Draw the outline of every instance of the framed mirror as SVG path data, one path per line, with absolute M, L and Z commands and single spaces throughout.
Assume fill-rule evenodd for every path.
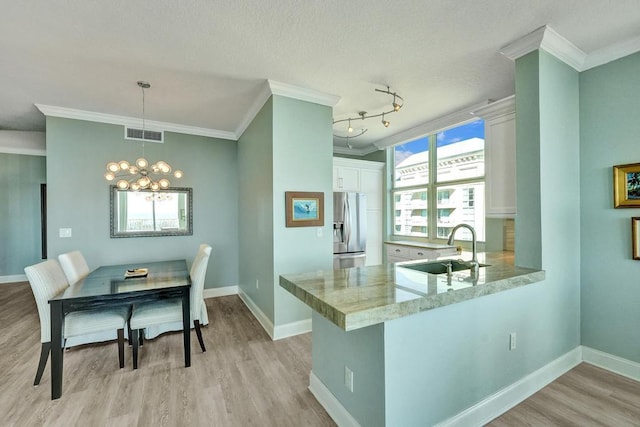
M 192 188 L 170 188 L 161 191 L 141 190 L 137 191 L 121 190 L 114 186 L 110 186 L 110 238 L 134 237 L 177 236 L 193 234 L 192 221 Z

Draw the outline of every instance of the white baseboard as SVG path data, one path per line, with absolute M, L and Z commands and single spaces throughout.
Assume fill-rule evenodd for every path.
M 26 275 L 22 274 L 23 275 L 16 275 L 0 276 L 0 284 L 6 283 L 23 282 L 27 281 L 27 279 Z
M 213 298 L 238 294 L 238 286 L 225 286 L 227 287 L 209 288 L 205 288 L 203 294 L 204 298 Z
M 273 341 L 274 337 L 274 327 L 272 322 L 247 294 L 240 289 L 238 291 L 238 295 L 245 305 L 251 312 L 271 338 Z
M 487 423 L 515 406 L 582 362 L 582 350 L 579 346 L 530 374 L 481 401 L 460 413 L 438 424 L 438 426 L 479 426 Z
M 634 362 L 626 359 L 584 346 L 582 346 L 582 358 L 584 362 L 597 366 L 610 371 L 627 377 L 640 382 L 640 363 Z
M 240 298 L 265 330 L 273 341 L 309 332 L 311 331 L 311 318 L 298 321 L 289 323 L 282 325 L 274 326 L 271 320 L 267 316 L 247 294 L 240 289 L 238 289 L 238 294 Z
M 301 334 L 311 332 L 312 328 L 312 322 L 310 318 L 299 321 L 288 323 L 283 325 L 275 326 L 273 338 L 275 340 L 277 340 Z
M 311 370 L 309 378 L 310 383 L 308 388 L 321 405 L 336 423 L 340 427 L 360 427 L 359 423 L 352 416 L 342 405 L 325 385 L 318 378 Z

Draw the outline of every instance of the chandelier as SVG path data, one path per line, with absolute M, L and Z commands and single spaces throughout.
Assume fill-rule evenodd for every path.
M 375 91 L 389 95 L 393 97 L 390 110 L 372 114 L 370 114 L 365 111 L 359 111 L 357 116 L 347 118 L 333 121 L 333 125 L 346 122 L 347 126 L 344 130 L 338 133 L 334 133 L 335 137 L 347 139 L 347 146 L 351 147 L 348 141 L 350 139 L 358 137 L 366 133 L 368 129 L 363 127 L 356 131 L 353 129 L 352 122 L 356 123 L 368 119 L 381 117 L 381 122 L 384 127 L 389 127 L 391 123 L 384 117 L 397 112 L 402 108 L 404 101 L 402 97 L 395 92 L 391 92 L 389 85 L 386 90 L 375 89 Z
M 172 168 L 168 163 L 162 160 L 150 165 L 144 155 L 145 115 L 145 90 L 151 86 L 148 82 L 138 81 L 137 83 L 142 91 L 142 157 L 139 158 L 132 164 L 125 160 L 117 162 L 110 162 L 106 165 L 107 171 L 104 176 L 107 181 L 112 181 L 117 180 L 115 186 L 121 190 L 131 190 L 135 191 L 144 190 L 149 190 L 156 191 L 169 188 L 170 184 L 168 177 L 172 175 L 176 178 L 182 178 L 184 173 L 180 170 L 176 170 L 171 174 Z

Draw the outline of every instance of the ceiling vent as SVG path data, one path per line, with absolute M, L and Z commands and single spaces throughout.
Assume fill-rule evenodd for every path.
M 135 140 L 149 142 L 162 143 L 164 142 L 163 137 L 164 136 L 163 131 L 155 131 L 144 129 L 146 130 L 135 128 L 125 127 L 125 139 Z

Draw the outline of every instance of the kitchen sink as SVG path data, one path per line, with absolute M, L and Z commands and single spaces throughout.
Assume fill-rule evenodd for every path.
M 439 261 L 433 261 L 422 263 L 401 265 L 401 267 L 419 271 L 434 274 L 440 274 L 447 273 L 449 263 L 451 266 L 451 272 L 454 272 L 464 270 L 470 270 L 470 266 L 468 261 L 456 260 L 443 260 Z M 486 264 L 479 264 L 479 267 L 486 267 Z

